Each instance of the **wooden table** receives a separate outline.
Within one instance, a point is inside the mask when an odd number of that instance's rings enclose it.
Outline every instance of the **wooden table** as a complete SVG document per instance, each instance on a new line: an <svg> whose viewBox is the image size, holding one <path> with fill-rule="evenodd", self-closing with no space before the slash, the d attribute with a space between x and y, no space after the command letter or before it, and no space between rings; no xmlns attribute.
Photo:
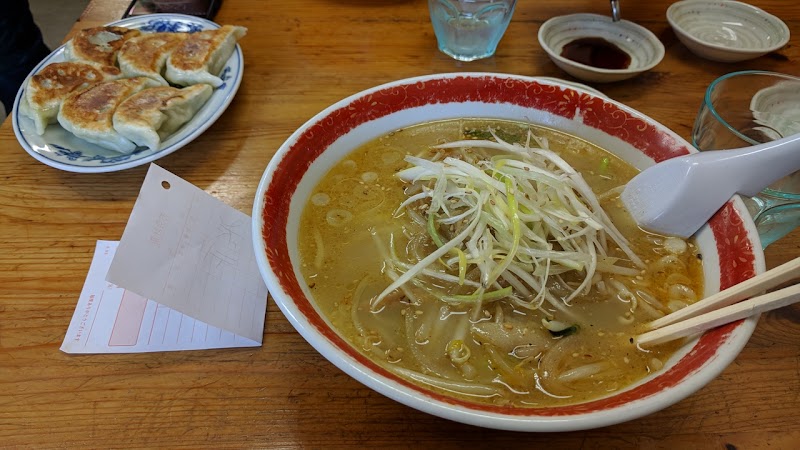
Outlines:
<svg viewBox="0 0 800 450"><path fill-rule="evenodd" d="M0 442L0 447L244 447L403 446L420 447L501 446L613 448L800 448L800 304L764 315L747 347L725 372L697 393L667 409L635 421L601 429L545 436L478 429L421 413L368 390L326 361L295 332L273 302L269 302L263 347L247 349L123 355L70 356L58 350L77 302L97 239L119 240L148 167L109 174L85 175L62 172L39 163L24 152L15 139L10 118L0 127ZM494 58L471 63L457 63L437 51L426 4L423 0L298 0L294 1L226 0L215 20L250 28L242 42L246 74L235 101L216 124L186 148L158 161L160 165L249 215L256 186L270 157L291 132L323 108L348 95L391 80L437 72L486 71L569 78L549 61L535 39L540 24L554 15L578 12L610 13L607 0L520 1L508 31ZM764 69L800 75L800 4L783 0L754 0L753 3L785 19L794 36L781 51L741 64L721 64L698 59L680 44L664 19L668 1L622 2L622 16L650 28L665 44L666 56L659 66L634 80L595 86L613 98L647 114L688 139L705 88L715 77L739 69ZM93 0L72 31L118 19L128 0ZM795 232L767 249L769 268L800 255L800 232Z"/></svg>

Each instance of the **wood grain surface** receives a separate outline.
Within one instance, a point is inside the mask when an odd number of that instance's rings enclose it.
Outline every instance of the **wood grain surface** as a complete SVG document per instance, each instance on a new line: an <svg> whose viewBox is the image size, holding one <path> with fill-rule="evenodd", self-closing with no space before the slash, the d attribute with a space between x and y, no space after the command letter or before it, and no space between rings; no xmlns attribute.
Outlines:
<svg viewBox="0 0 800 450"><path fill-rule="evenodd" d="M72 448L333 447L337 446L440 448L488 447L567 448L800 448L800 304L764 314L750 342L733 364L699 392L667 409L624 424L579 433L529 434L487 430L455 423L410 409L366 388L327 362L297 334L270 299L263 344L261 348L148 354L72 356L59 351L98 239L119 240L146 172L146 166L111 174L73 174L53 169L34 160L18 144L8 118L0 130L0 447ZM272 154L297 127L332 103L364 89L400 78L441 72L485 71L570 78L550 61L535 38L540 25L551 16L579 12L610 13L607 0L521 1L494 58L470 63L455 62L437 50L425 0L297 0L293 1L225 0L215 21L249 27L248 35L241 41L245 62L244 80L232 105L213 126L189 146L158 161L160 165L249 215L258 181ZM800 75L800 3L777 0L753 0L754 4L783 18L794 35L784 49L755 60L734 64L716 63L697 58L678 42L664 17L669 1L622 1L622 16L652 30L666 46L666 58L654 69L632 80L593 87L657 120L688 139L704 90L716 77L735 70L762 69ZM128 0L93 0L72 31L118 19ZM769 268L800 255L800 232L794 232L766 250Z"/></svg>

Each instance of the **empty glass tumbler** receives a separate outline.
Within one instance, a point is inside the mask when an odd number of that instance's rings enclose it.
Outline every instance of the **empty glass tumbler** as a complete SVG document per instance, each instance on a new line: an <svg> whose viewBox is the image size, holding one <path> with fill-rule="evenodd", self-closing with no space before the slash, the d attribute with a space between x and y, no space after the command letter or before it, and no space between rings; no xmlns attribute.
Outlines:
<svg viewBox="0 0 800 450"><path fill-rule="evenodd" d="M772 72L760 71L742 71L725 75L712 82L708 88L694 125L693 144L698 150L717 150L739 148L766 142L800 133L800 78ZM754 197L744 199L755 222L764 248L788 233L800 224L800 172L796 172L770 186Z"/></svg>
<svg viewBox="0 0 800 450"><path fill-rule="evenodd" d="M516 0L428 0L431 20L437 40L439 49L444 53L460 61L471 61L492 56L496 50L497 46L508 26L514 11Z"/></svg>

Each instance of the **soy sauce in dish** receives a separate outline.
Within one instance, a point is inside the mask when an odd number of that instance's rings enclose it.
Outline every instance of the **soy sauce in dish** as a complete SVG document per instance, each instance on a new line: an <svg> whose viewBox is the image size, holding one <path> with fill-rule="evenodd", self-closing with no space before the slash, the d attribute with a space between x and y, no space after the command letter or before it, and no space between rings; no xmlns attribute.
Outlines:
<svg viewBox="0 0 800 450"><path fill-rule="evenodd" d="M603 38L597 37L587 37L576 39L566 44L561 51L561 56L576 62L598 68L616 70L627 68L631 62L631 56L616 45Z"/></svg>

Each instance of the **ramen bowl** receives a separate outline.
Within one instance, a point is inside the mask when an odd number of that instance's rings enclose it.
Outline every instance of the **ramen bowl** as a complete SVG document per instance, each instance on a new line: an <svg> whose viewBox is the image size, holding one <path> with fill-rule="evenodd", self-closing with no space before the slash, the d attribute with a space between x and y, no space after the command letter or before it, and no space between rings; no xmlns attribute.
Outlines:
<svg viewBox="0 0 800 450"><path fill-rule="evenodd" d="M589 429L631 420L667 407L695 392L718 375L740 352L754 329L757 317L727 325L689 340L658 371L631 386L595 400L555 407L523 407L488 404L455 397L400 377L355 348L331 324L314 301L312 291L301 272L298 242L300 217L318 182L333 166L360 145L390 132L420 123L457 118L509 119L541 125L568 133L611 150L639 170L668 158L696 151L690 145L668 129L644 115L610 99L551 80L500 74L454 73L401 80L363 91L326 108L291 135L270 162L257 189L253 212L253 230L256 259L272 297L293 326L323 357L363 384L388 397L413 408L451 420L489 428L535 432ZM695 236L702 256L706 295L742 281L765 269L756 229L739 197L728 202Z"/></svg>

